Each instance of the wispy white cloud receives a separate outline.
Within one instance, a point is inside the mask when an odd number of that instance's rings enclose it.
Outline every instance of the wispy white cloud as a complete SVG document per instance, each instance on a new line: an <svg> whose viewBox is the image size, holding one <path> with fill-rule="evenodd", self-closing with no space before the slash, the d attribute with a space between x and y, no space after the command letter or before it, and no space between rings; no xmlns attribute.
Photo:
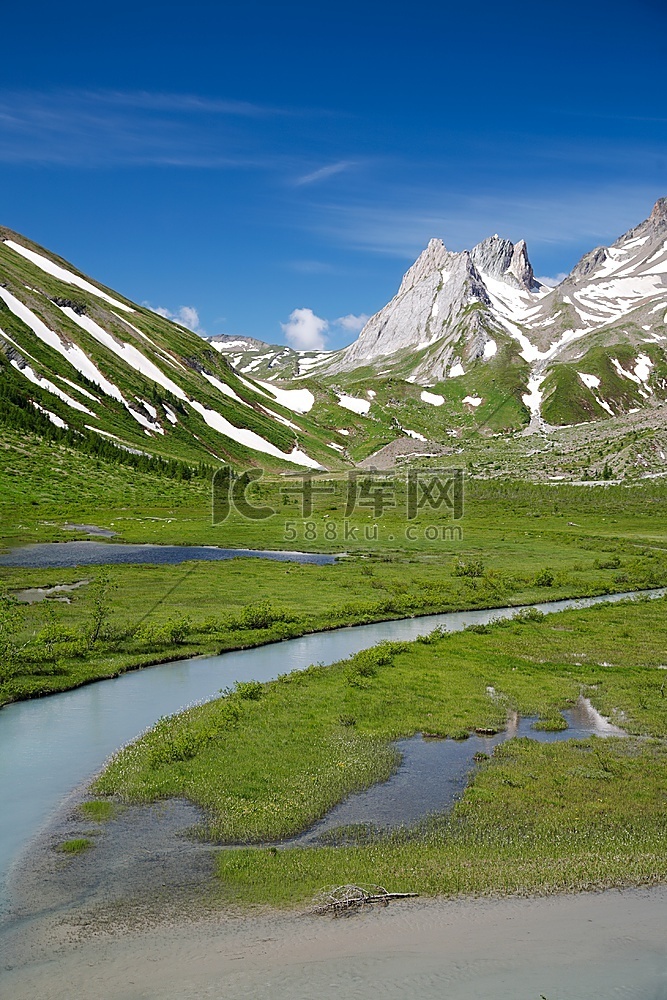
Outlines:
<svg viewBox="0 0 667 1000"><path fill-rule="evenodd" d="M224 167L264 167L282 164L284 170L295 169L294 158L268 154L263 148L256 122L291 113L280 109L241 102L203 98L196 95L140 91L87 90L17 91L0 90L0 162L15 163L54 164L64 166L107 167L131 165L160 165L209 168ZM243 129L239 124L239 119L248 119L250 127Z"/></svg>
<svg viewBox="0 0 667 1000"><path fill-rule="evenodd" d="M142 304L157 314L178 324L196 333L201 336L205 336L206 332L201 326L198 311L194 306L182 306L173 311L164 307L153 307L146 303Z"/></svg>
<svg viewBox="0 0 667 1000"><path fill-rule="evenodd" d="M403 187L400 191L387 190L372 204L332 203L318 206L311 223L314 229L345 248L393 256L403 259L414 259L433 237L442 238L449 249L460 250L471 247L494 232L514 240L525 239L530 246L548 248L609 243L649 214L656 199L662 192L654 187L622 185L527 196L506 193L470 195L450 192L445 200L441 191Z"/></svg>
<svg viewBox="0 0 667 1000"><path fill-rule="evenodd" d="M354 166L353 161L340 161L326 166L301 176L296 179L294 183L298 186L309 185L322 181L345 171Z"/></svg>
<svg viewBox="0 0 667 1000"><path fill-rule="evenodd" d="M340 317L334 321L334 325L338 326L347 333L359 333L369 319L368 315L363 313L358 315L350 314Z"/></svg>
<svg viewBox="0 0 667 1000"><path fill-rule="evenodd" d="M319 317L309 308L297 308L290 313L289 321L285 324L281 324L283 332L289 345L297 350L323 350L326 345L326 334L329 328L329 322L325 319Z"/></svg>
<svg viewBox="0 0 667 1000"><path fill-rule="evenodd" d="M552 277L550 276L542 276L537 278L536 280L545 285L549 287L555 287L563 281L567 276L567 272L562 272Z"/></svg>

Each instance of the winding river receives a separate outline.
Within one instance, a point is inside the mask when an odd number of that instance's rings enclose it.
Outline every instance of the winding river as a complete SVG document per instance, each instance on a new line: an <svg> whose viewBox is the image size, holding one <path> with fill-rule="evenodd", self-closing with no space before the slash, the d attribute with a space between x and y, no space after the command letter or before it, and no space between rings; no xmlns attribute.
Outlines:
<svg viewBox="0 0 667 1000"><path fill-rule="evenodd" d="M383 640L412 640L439 627L452 631L517 613L516 606L497 609L456 612L392 621L314 634L276 644L214 656L172 662L95 683L70 691L6 706L0 712L0 880L3 884L11 867L71 791L98 771L107 757L160 718L193 703L213 698L223 689L238 680L269 680L285 672L304 668L313 663L333 663ZM565 600L535 605L546 613L626 599L633 594L621 594L575 600ZM665 589L645 592L652 597L663 596Z"/></svg>

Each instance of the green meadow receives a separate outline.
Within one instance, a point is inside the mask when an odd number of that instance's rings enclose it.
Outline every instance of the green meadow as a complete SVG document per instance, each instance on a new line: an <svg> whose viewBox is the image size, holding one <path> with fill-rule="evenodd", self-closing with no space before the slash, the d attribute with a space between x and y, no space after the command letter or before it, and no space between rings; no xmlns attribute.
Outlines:
<svg viewBox="0 0 667 1000"><path fill-rule="evenodd" d="M406 644L385 643L342 663L288 674L266 685L246 681L214 702L158 722L155 728L117 756L99 778L86 816L111 819L121 805L181 795L201 806L205 818L195 835L230 846L218 852L218 878L224 899L241 903L299 905L328 883L380 882L393 890L433 893L553 891L649 883L665 879L665 742L665 600L638 601L546 616L520 613L517 620ZM529 605L561 598L639 591L667 585L666 487L660 478L596 486L467 476L460 519L446 503L409 512L406 474L384 480L382 502L357 482L357 504L350 503L351 480L343 473L315 477L312 510L305 510L299 476L264 476L246 491L249 504L274 511L270 517L249 520L234 512L213 524L208 472L142 467L7 433L0 459L0 536L3 546L89 538L84 530L66 530L66 524L91 524L117 532L113 541L296 550L339 554L333 565L305 565L256 559L158 565L0 570L0 704L50 693L172 659L258 645L343 626L463 609ZM524 738L507 741L478 763L468 789L451 812L388 834L353 829L315 849L264 847L306 829L346 796L390 777L400 762L393 741L420 731L461 740L476 728L501 730L510 712L536 716L541 729L558 730L565 724L562 714L582 694L629 733L629 737L542 744ZM18 600L23 589L81 584L30 605ZM444 460L441 467L471 469L465 455ZM92 845L74 842L61 848L74 856Z"/></svg>
<svg viewBox="0 0 667 1000"><path fill-rule="evenodd" d="M248 488L248 502L276 513L264 519L248 520L233 511L222 523L211 523L211 484L202 476L185 481L41 444L41 461L51 472L45 478L32 450L15 439L5 447L0 468L2 536L5 545L88 538L85 532L64 530L67 523L93 524L118 533L114 541L209 545L345 553L334 565L315 566L257 560L65 569L0 568L0 703L60 690L166 660L255 645L340 626L453 610L518 605L561 598L647 589L667 583L667 527L662 513L666 486L659 480L599 487L467 479L461 518L454 518L447 503L432 508L427 502L410 519L405 475L383 480L383 501L357 481L357 504L350 510L351 479L314 477L312 511L304 511L303 482L299 477L266 477ZM81 583L77 589L28 606L15 601L22 589Z"/></svg>
<svg viewBox="0 0 667 1000"><path fill-rule="evenodd" d="M451 634L435 633L413 643L386 643L329 667L313 667L263 685L247 682L218 700L166 719L115 757L94 785L94 793L124 802L144 802L181 795L201 806L207 819L196 833L217 843L261 845L302 832L349 794L386 779L399 763L392 741L422 731L459 740L476 728L502 729L510 712L533 715L552 729L582 694L630 735L625 738L596 738L543 745L525 738L508 740L479 765L463 797L449 814L432 816L414 827L387 834L349 831L342 846L268 848L252 846L223 849L218 853L218 874L226 899L244 903L297 904L328 884L377 881L393 891L432 893L550 891L649 883L667 877L665 825L667 818L667 704L664 675L667 641L666 599L600 605L546 616L520 612L515 619Z"/></svg>

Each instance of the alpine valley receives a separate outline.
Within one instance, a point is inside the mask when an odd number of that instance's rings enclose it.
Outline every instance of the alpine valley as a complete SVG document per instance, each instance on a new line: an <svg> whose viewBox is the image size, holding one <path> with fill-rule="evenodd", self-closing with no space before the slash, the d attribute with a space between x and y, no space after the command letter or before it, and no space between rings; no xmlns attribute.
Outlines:
<svg viewBox="0 0 667 1000"><path fill-rule="evenodd" d="M515 244L496 235L463 252L449 252L441 240L433 238L404 276L396 296L367 322L355 343L337 352L297 352L286 346L229 336L204 338L88 278L70 264L19 234L0 228L0 417L3 425L62 438L89 451L118 450L184 466L259 465L274 471L340 470L361 462L387 466L404 457L471 452L477 456L470 470L489 475L513 461L567 478L600 478L603 455L607 478L660 474L667 454L662 406L667 398L667 199L662 198L646 220L608 246L591 249L556 288L536 281L524 241ZM530 462L544 440L555 454L577 456L568 461ZM484 462L479 451L494 440L501 463ZM596 454L591 453L591 441L604 443Z"/></svg>

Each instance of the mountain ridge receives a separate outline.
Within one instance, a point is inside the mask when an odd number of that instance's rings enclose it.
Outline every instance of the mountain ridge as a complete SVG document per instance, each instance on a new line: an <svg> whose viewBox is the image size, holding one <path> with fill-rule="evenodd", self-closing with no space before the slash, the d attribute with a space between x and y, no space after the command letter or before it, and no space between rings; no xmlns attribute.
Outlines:
<svg viewBox="0 0 667 1000"><path fill-rule="evenodd" d="M514 243L496 234L461 252L449 251L442 240L433 238L406 272L393 299L368 320L355 343L339 351L302 351L248 337L226 335L204 338L87 277L62 258L18 234L0 226L0 377L8 398L21 401L22 412L82 439L94 434L127 451L178 461L260 465L282 471L341 469L364 460L398 438L456 448L455 440L471 435L548 433L554 428L619 417L661 406L667 397L667 199L659 199L648 218L606 247L593 248L555 289L536 280L524 240Z"/></svg>

